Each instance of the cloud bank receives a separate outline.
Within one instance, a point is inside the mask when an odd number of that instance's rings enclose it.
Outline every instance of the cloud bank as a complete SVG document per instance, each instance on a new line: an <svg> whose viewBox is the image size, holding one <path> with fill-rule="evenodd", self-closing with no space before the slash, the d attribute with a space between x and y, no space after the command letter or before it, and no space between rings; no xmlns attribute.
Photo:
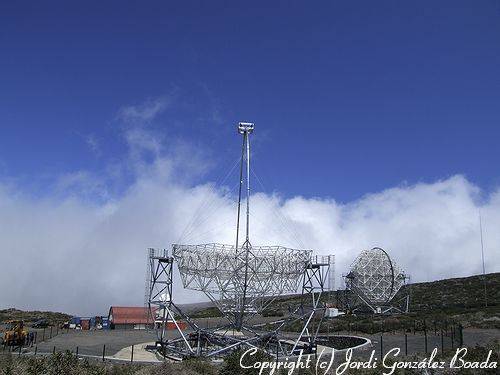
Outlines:
<svg viewBox="0 0 500 375"><path fill-rule="evenodd" d="M234 242L234 230L236 217L235 190L225 185L189 183L189 178L177 178L188 169L200 173L206 163L202 156L190 153L184 144L176 158L164 151L169 142L144 129L132 128L123 135L129 150L122 167L131 171L133 179L126 191L118 195L101 195L104 199L90 200L81 189L105 189L107 181L81 171L62 179L58 189L71 187L71 194L48 194L43 198L35 198L19 192L14 184L0 184L0 242L2 270L0 274L0 308L50 309L77 314L105 314L110 305L141 305L144 295L147 247L170 248L172 243ZM380 246L387 250L399 265L417 281L464 276L481 273L481 261L478 211L482 213L484 228L487 272L500 271L500 189L484 196L479 188L462 176L457 175L440 181L399 186L365 196L353 202L339 203L332 199L297 197L285 199L278 194L256 193L251 195L251 238L253 244L275 244L313 249L320 254L336 254L337 285L341 287L340 274L346 273L350 264L362 249ZM203 299L199 294L184 291L178 286L174 291L177 303L188 303ZM146 118L150 112L144 108Z"/></svg>

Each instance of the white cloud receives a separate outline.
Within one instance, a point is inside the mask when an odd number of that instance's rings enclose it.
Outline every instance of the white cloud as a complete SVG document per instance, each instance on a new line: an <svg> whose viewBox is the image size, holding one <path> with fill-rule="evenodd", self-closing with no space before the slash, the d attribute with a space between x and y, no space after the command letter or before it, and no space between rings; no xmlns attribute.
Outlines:
<svg viewBox="0 0 500 375"><path fill-rule="evenodd" d="M112 304L140 304L143 296L146 246L167 247L176 241L196 210L209 194L212 208L202 212L192 232L183 237L185 242L210 241L233 242L235 211L231 197L209 185L186 188L153 175L140 177L123 197L111 203L93 205L74 198L33 200L4 189L0 190L0 243L4 267L0 277L2 288L0 300L2 307L47 308L85 314L103 312ZM287 201L263 194L252 195L252 239L254 244L280 244L298 247L300 242L325 254L335 253L337 257L337 273L342 273L361 249L382 245L417 281L456 276L463 276L481 272L477 215L479 206L474 202L477 188L460 175L440 182L390 189L342 206L333 201L296 197ZM482 208L485 227L487 251L487 271L500 271L500 236L495 229L500 223L500 194L496 191ZM274 211L279 211L299 234L299 240L285 231ZM177 288L176 297L181 303L192 301L191 294Z"/></svg>
<svg viewBox="0 0 500 375"><path fill-rule="evenodd" d="M235 222L234 190L210 184L190 185L177 177L194 168L198 174L206 167L203 157L193 157L183 144L184 152L166 153L161 140L153 134L132 129L125 133L130 155L125 159L127 164L133 163L134 181L123 194L95 202L81 193L82 189L104 189L106 183L83 171L61 177L57 188L71 189L74 194L54 194L38 200L18 193L14 184L0 184L0 242L2 269L0 276L0 307L39 308L65 311L78 314L105 313L110 305L143 303L147 247L170 247L172 243L222 242L233 243ZM487 272L500 272L500 190L494 191L479 203L481 190L461 175L436 182L394 187L342 205L331 199L296 197L288 199L262 193L253 194L251 198L251 238L253 244L278 244L295 247L304 246L323 254L335 254L337 258L337 275L345 273L350 263L362 249L378 246L385 248L412 277L413 282L480 273L481 269L478 211L482 211L485 236ZM190 302L201 297L176 287L174 296L180 304Z"/></svg>
<svg viewBox="0 0 500 375"><path fill-rule="evenodd" d="M132 124L149 122L151 121L165 110L171 103L172 97L169 95L147 100L141 104L135 105L125 106L119 109L117 116L117 119L122 121L126 123L132 123Z"/></svg>
<svg viewBox="0 0 500 375"><path fill-rule="evenodd" d="M59 177L56 182L56 191L64 195L69 191L73 196L77 196L80 199L92 199L105 200L109 198L109 193L105 181L87 171L76 171L78 172L67 173L60 176Z"/></svg>

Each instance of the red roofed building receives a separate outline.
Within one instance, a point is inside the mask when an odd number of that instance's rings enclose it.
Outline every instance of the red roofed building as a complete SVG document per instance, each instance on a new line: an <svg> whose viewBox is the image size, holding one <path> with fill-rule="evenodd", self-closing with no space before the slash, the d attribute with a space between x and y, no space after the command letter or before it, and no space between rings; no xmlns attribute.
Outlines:
<svg viewBox="0 0 500 375"><path fill-rule="evenodd" d="M148 308L144 307L124 307L112 306L109 311L109 315L108 316L111 329L145 329L147 324L152 324L151 318L148 314Z"/></svg>
<svg viewBox="0 0 500 375"><path fill-rule="evenodd" d="M108 317L109 323L111 329L144 329L148 326L153 327L154 325L158 326L162 324L162 319L157 317L157 308L152 308L152 314L148 314L148 307L124 307L112 306L109 311ZM187 328L186 322L182 321L177 321L177 325L173 320L168 320L166 326L167 329L177 329L177 327L183 330ZM151 317L155 317L155 322L154 323Z"/></svg>

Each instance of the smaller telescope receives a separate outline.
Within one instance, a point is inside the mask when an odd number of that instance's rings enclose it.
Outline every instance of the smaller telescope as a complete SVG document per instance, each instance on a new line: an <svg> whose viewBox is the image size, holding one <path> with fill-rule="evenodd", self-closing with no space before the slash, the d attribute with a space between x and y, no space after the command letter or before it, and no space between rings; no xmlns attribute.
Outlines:
<svg viewBox="0 0 500 375"><path fill-rule="evenodd" d="M397 266L384 249L376 247L369 250L365 250L360 253L351 266L350 272L345 276L346 288L351 291L368 307L375 313L387 313L392 311L401 312L408 312L409 306L409 295L402 296L406 306L399 308L397 302L392 300L405 283L408 278L402 270Z"/></svg>

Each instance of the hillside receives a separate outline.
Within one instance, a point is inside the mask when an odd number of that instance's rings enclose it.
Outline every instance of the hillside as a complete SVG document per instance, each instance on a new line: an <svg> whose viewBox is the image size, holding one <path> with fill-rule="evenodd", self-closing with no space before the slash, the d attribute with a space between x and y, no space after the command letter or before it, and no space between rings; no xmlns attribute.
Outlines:
<svg viewBox="0 0 500 375"><path fill-rule="evenodd" d="M457 314L464 315L469 314L482 315L484 319L491 319L497 325L500 320L500 273L492 273L485 275L487 294L488 308L485 308L483 275L479 275L461 278L454 278L428 282L409 284L403 287L396 296L395 301L407 293L411 294L410 307L411 315L434 315L443 313L449 315ZM272 308L264 312L264 315L273 316L280 316L284 314L288 305L300 303L300 297L296 295L288 295L277 298ZM345 290L331 292L324 299L343 309L345 297ZM216 309L204 307L196 312L196 316L211 316Z"/></svg>
<svg viewBox="0 0 500 375"><path fill-rule="evenodd" d="M500 327L500 273L491 273L485 275L487 294L488 308L484 308L484 289L483 276L479 275L461 278L456 278L427 282L410 284L403 287L395 298L397 299L409 291L411 296L410 309L412 316L418 316L444 314L458 318L462 321L466 320L470 325L477 326ZM13 319L20 319L29 323L41 319L45 319L52 324L60 323L68 320L72 317L65 313L42 311L23 311L12 308L0 310L0 323ZM266 311L264 315L271 316L282 316L287 310L287 305L300 303L300 297L296 295L279 296L273 304L273 308ZM213 317L220 316L219 311L208 303L202 303L196 308L195 304L189 306L191 317ZM335 291L326 296L327 301L341 305L345 291Z"/></svg>
<svg viewBox="0 0 500 375"><path fill-rule="evenodd" d="M0 323L10 320L22 320L26 322L34 322L41 319L46 319L49 324L56 324L64 322L70 319L72 317L67 314L58 312L42 311L24 311L13 308L8 309L0 310Z"/></svg>
<svg viewBox="0 0 500 375"><path fill-rule="evenodd" d="M401 295L409 290L411 297L410 311L443 310L484 307L485 303L484 296L484 284L482 274L468 277L447 279L429 282L410 284L403 288L398 295ZM498 306L500 303L500 273L491 273L485 275L487 294L488 306Z"/></svg>

